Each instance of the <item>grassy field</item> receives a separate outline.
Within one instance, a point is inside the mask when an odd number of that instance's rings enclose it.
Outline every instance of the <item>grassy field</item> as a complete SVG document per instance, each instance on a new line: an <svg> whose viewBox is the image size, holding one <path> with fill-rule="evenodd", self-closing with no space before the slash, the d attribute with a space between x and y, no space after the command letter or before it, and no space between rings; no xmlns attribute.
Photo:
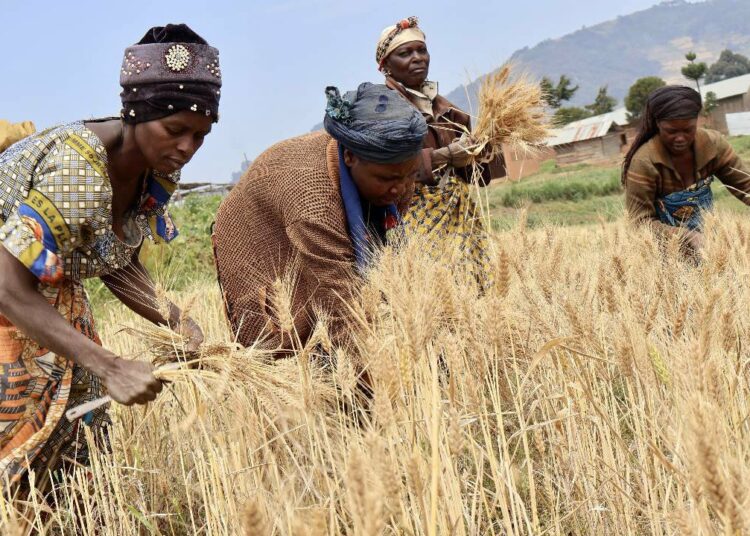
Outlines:
<svg viewBox="0 0 750 536"><path fill-rule="evenodd" d="M428 256L423 243L406 244L401 251L386 250L350 307L352 346L333 349L325 322L320 322L310 343L297 348L296 357L273 363L257 349L240 349L232 345L213 278L208 229L218 199L192 200L174 211L183 236L170 246L147 251L151 270L206 331L202 368L176 372L162 395L146 408L113 407L112 453L94 452L90 473L82 467L56 487L50 508L33 491L23 503L0 499L0 534L40 534L258 535L660 535L750 534L750 371L750 319L743 313L750 305L750 222L720 202L718 217L708 216L702 263L685 258L677 241L660 242L646 229L631 229L618 217L620 195L607 190L613 169L583 167L573 170L549 169L519 184L493 186L488 190L501 231L493 235L489 251L496 283L483 293L451 262L456 252L447 249L439 259ZM148 360L182 343L138 320L95 287L99 329L106 345L122 355ZM505 206L525 197L525 188L536 189L527 220L517 218L518 209ZM585 186L582 193L570 194L571 185L601 179L604 186ZM366 370L371 388L366 397L358 387L358 375ZM279 296L273 305L282 319L290 304ZM544 186L557 176L562 185Z"/></svg>

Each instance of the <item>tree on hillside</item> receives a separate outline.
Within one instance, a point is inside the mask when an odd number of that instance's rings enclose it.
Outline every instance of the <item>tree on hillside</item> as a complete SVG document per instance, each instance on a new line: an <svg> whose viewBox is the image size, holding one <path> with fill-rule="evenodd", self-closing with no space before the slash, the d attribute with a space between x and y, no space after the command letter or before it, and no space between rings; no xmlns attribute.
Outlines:
<svg viewBox="0 0 750 536"><path fill-rule="evenodd" d="M701 113L707 120L708 125L712 128L714 127L713 123L713 119L711 115L714 110L719 107L718 100L716 94L712 91L707 92L703 101L703 107Z"/></svg>
<svg viewBox="0 0 750 536"><path fill-rule="evenodd" d="M721 52L718 60L709 67L705 79L705 83L712 83L750 73L750 59L742 54L734 53L730 49L726 49Z"/></svg>
<svg viewBox="0 0 750 536"><path fill-rule="evenodd" d="M703 107L702 112L707 118L718 106L718 102L717 95L712 91L707 92L703 101Z"/></svg>
<svg viewBox="0 0 750 536"><path fill-rule="evenodd" d="M698 90L700 93L700 79L704 77L708 69L707 65L703 62L696 63L695 60L697 56L692 51L684 56L688 60L688 64L681 69L682 74L687 78L695 81Z"/></svg>
<svg viewBox="0 0 750 536"><path fill-rule="evenodd" d="M624 100L625 105L628 112L628 120L632 121L640 118L646 103L649 94L655 90L666 85L665 81L658 77L650 76L638 79L630 88L627 95Z"/></svg>
<svg viewBox="0 0 750 536"><path fill-rule="evenodd" d="M557 109L561 106L563 102L570 101L578 90L580 86L571 87L572 83L571 79L565 75L561 75L556 86L548 77L543 77L540 82L543 98L551 108Z"/></svg>
<svg viewBox="0 0 750 536"><path fill-rule="evenodd" d="M581 120L591 116L591 112L586 109L578 107L560 107L555 112L552 119L552 123L557 127L561 127L575 121Z"/></svg>
<svg viewBox="0 0 750 536"><path fill-rule="evenodd" d="M542 95L542 99L552 108L559 107L559 103L556 102L554 96L554 87L551 81L548 77L543 77L540 82L540 87ZM554 105L557 104L557 106Z"/></svg>
<svg viewBox="0 0 750 536"><path fill-rule="evenodd" d="M599 115L611 112L613 111L617 103L617 99L608 95L608 86L605 85L599 88L597 96L593 103L585 106L585 109L589 111L593 115Z"/></svg>

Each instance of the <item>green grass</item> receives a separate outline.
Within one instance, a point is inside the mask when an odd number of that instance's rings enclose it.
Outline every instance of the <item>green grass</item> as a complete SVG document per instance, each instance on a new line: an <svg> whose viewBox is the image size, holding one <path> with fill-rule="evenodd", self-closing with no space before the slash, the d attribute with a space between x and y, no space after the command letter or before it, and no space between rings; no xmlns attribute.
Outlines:
<svg viewBox="0 0 750 536"><path fill-rule="evenodd" d="M605 196L593 197L575 202L558 200L544 203L533 203L528 206L527 225L532 228L546 225L564 226L593 224L603 221L611 221L623 214L623 195L616 194ZM491 211L492 227L496 230L509 230L517 224L522 209L501 207Z"/></svg>
<svg viewBox="0 0 750 536"><path fill-rule="evenodd" d="M579 172L542 181L510 183L507 187L498 192L498 196L493 196L495 201L504 207L518 207L530 203L542 203L554 201L581 201L593 197L608 196L622 191L618 169L586 169Z"/></svg>
<svg viewBox="0 0 750 536"><path fill-rule="evenodd" d="M600 219L609 220L614 219L622 213L622 189L619 177L619 169L615 167L595 166L584 164L562 167L557 167L553 161L547 161L541 164L540 171L519 181L497 183L490 186L483 195L484 202L488 204L495 229L508 229L517 223L520 207L528 207L528 226L533 227L548 224L565 226L597 223Z"/></svg>
<svg viewBox="0 0 750 536"><path fill-rule="evenodd" d="M740 157L748 163L750 160L750 136L737 136L728 138L731 144Z"/></svg>

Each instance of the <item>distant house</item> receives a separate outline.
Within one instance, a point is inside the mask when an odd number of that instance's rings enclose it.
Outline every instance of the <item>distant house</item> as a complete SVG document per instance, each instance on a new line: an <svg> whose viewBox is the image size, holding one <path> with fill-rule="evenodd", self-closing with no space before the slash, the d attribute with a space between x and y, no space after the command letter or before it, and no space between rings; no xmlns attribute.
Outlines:
<svg viewBox="0 0 750 536"><path fill-rule="evenodd" d="M554 149L549 147L541 147L529 153L515 151L511 146L504 146L503 150L505 167L504 179L515 181L538 172L542 162L550 159L554 159L556 155ZM500 176L493 175L493 178L499 178Z"/></svg>
<svg viewBox="0 0 750 536"><path fill-rule="evenodd" d="M552 130L546 144L554 149L556 162L561 165L585 162L590 163L603 163L616 159L628 149L636 133L637 125L629 123L626 109L622 107L609 113L573 122L562 128ZM706 85L701 87L701 92L704 98L710 92L715 93L717 106L708 118L700 122L725 134L743 134L745 128L750 128L750 90L750 74ZM729 125L736 125L734 133Z"/></svg>
<svg viewBox="0 0 750 536"><path fill-rule="evenodd" d="M562 128L552 130L546 144L554 149L557 165L565 165L583 162L592 163L604 163L622 155L623 147L627 146L632 139L632 131L629 127L625 108L620 108L612 112L588 118L570 123ZM628 137L629 129L631 133Z"/></svg>
<svg viewBox="0 0 750 536"><path fill-rule="evenodd" d="M704 98L708 92L713 92L716 96L718 107L711 113L709 126L725 134L735 134L729 127L727 116L731 114L750 112L750 73L711 84L706 85L701 88L701 92Z"/></svg>

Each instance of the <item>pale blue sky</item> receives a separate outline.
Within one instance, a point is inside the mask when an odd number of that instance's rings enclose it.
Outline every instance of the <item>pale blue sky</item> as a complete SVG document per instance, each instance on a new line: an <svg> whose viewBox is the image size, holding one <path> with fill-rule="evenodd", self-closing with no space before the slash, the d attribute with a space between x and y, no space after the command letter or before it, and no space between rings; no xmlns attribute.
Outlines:
<svg viewBox="0 0 750 536"><path fill-rule="evenodd" d="M141 0L52 2L28 0L0 0L0 49L3 54L0 81L0 117L12 121L33 120L38 128L76 119L114 115L120 111L118 76L124 47L139 40L149 27L174 22L185 22L220 50L223 79L221 119L199 153L182 173L185 181L213 180L225 183L240 164L244 151L251 159L275 142L306 132L323 117L325 85L337 85L343 90L353 89L361 81L381 82L374 60L374 46L383 27L409 15L419 15L432 57L430 78L439 81L443 94L499 65L517 49L650 6L655 0L526 0L382 1L302 0L254 1Z"/></svg>

